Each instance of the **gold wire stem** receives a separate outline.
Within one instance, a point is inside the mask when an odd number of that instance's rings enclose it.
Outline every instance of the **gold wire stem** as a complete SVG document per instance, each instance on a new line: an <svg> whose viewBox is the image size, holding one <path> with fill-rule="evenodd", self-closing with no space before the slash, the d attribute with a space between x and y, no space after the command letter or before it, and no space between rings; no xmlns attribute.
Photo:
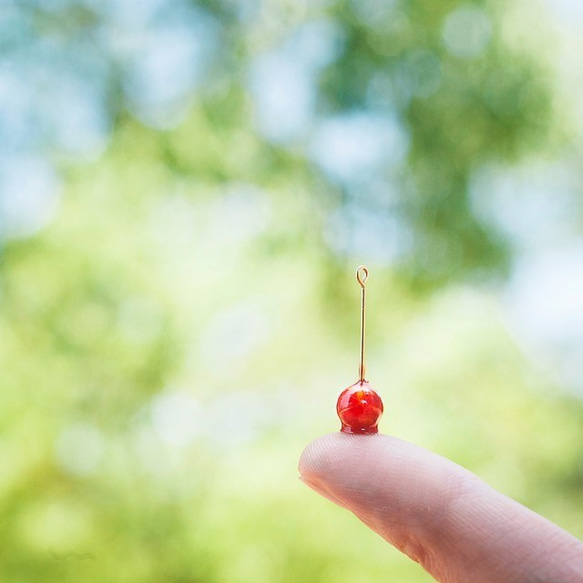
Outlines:
<svg viewBox="0 0 583 583"><path fill-rule="evenodd" d="M360 356L359 373L360 383L365 382L365 376L366 372L365 365L365 324L366 302L366 290L365 285L369 274L367 266L361 265L356 269L356 278L361 288L361 315L360 338Z"/></svg>

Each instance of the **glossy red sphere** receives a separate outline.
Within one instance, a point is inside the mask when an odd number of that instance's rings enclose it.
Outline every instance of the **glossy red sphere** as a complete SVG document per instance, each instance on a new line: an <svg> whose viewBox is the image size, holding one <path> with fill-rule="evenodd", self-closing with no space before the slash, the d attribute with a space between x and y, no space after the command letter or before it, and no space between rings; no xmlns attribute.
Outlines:
<svg viewBox="0 0 583 583"><path fill-rule="evenodd" d="M342 424L341 431L345 433L366 434L371 434L378 433L378 423L383 413L384 407L381 399L367 381L360 381L344 390L340 395L337 402L337 412Z"/></svg>

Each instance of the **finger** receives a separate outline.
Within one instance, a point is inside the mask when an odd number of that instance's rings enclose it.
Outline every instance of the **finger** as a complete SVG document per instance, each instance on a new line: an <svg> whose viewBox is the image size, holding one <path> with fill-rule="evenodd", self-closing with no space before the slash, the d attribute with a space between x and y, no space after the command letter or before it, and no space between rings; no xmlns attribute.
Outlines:
<svg viewBox="0 0 583 583"><path fill-rule="evenodd" d="M312 488L334 502L350 510L368 526L420 564L439 581L446 583L559 583L583 583L583 544L554 524L491 488L473 474L450 461L407 442L384 435L351 435L337 433L322 437L308 446L302 455L299 467L301 478Z"/></svg>

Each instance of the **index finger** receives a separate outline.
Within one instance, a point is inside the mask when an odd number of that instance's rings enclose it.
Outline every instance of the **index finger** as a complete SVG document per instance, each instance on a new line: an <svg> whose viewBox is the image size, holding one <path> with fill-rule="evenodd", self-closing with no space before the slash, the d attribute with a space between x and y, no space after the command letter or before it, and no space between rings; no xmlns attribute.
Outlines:
<svg viewBox="0 0 583 583"><path fill-rule="evenodd" d="M543 583L583 583L583 543L551 522L493 489L469 471L446 459L405 441L385 435L351 435L336 433L321 438L309 445L302 455L299 467L301 478L311 487L326 497L351 511L368 526L420 564L439 581L450 583Z"/></svg>

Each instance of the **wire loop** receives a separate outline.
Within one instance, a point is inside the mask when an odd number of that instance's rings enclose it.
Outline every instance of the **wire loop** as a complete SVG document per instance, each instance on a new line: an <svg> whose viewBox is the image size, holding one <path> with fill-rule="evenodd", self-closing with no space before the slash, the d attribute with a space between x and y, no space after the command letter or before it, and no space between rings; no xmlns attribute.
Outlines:
<svg viewBox="0 0 583 583"><path fill-rule="evenodd" d="M363 288L365 287L365 284L368 278L369 272L367 267L363 265L361 265L357 268L356 273L356 278L360 286Z"/></svg>
<svg viewBox="0 0 583 583"><path fill-rule="evenodd" d="M368 267L361 265L356 269L356 279L361 288L361 315L360 338L360 352L359 375L360 381L361 383L365 382L365 376L366 372L365 365L365 326L366 304L366 290L365 285L369 275Z"/></svg>

